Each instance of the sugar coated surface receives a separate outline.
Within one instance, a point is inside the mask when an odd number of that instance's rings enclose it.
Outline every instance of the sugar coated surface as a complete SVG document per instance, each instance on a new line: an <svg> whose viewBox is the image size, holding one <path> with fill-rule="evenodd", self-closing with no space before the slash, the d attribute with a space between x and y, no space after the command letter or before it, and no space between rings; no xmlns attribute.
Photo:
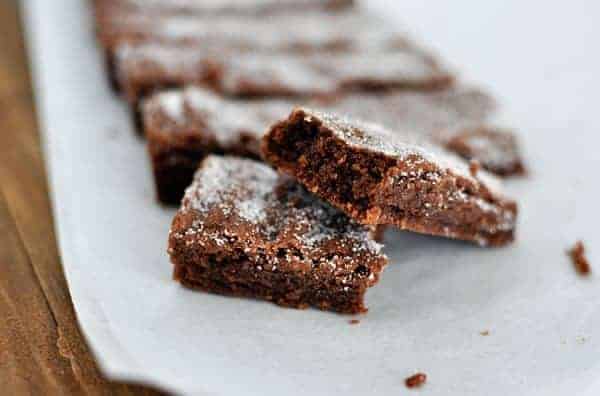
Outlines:
<svg viewBox="0 0 600 396"><path fill-rule="evenodd" d="M261 138L271 124L276 120L286 117L294 107L294 102L285 100L242 101L228 100L205 89L191 87L180 90L166 91L153 96L144 108L144 112L160 112L167 117L169 122L180 127L171 129L176 132L189 132L190 127L198 129L198 133L210 134L220 145L226 147L240 143L243 136L250 136L257 140Z"/></svg>
<svg viewBox="0 0 600 396"><path fill-rule="evenodd" d="M338 244L348 246L351 251L372 254L380 254L381 246L373 240L371 229L357 224L335 209L308 193L299 185L279 175L271 168L264 164L255 161L233 157L221 157L211 156L206 159L196 175L193 183L186 191L181 210L194 212L198 216L193 228L185 232L203 232L211 214L217 213L227 218L228 223L219 228L219 235L213 235L216 239L225 235L235 235L240 224L250 227L266 241L285 235L294 239L296 248L314 254L326 243L332 241Z"/></svg>
<svg viewBox="0 0 600 396"><path fill-rule="evenodd" d="M174 45L157 42L138 43L124 42L116 47L116 63L121 81L144 80L144 71L151 67L167 77L176 76L183 83L194 83L207 67L220 70L216 83L221 91L231 95L266 94L302 95L329 94L338 90L344 91L355 84L375 84L383 86L427 86L450 76L449 72L435 64L417 51L407 50L388 52L372 52L367 50L359 53L321 54L283 53L261 53L201 46ZM153 80L157 78L154 73L145 78Z"/></svg>

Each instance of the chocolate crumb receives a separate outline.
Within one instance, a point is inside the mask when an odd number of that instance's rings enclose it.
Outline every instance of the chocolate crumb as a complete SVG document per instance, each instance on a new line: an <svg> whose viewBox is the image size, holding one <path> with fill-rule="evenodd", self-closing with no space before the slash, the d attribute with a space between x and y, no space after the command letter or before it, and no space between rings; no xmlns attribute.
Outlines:
<svg viewBox="0 0 600 396"><path fill-rule="evenodd" d="M581 275L585 276L590 274L591 270L590 265L585 255L585 248L582 241L578 241L572 249L567 252L571 258L577 272Z"/></svg>
<svg viewBox="0 0 600 396"><path fill-rule="evenodd" d="M469 163L469 170L472 177L476 177L478 173L481 169L481 165L479 161L475 160L471 160Z"/></svg>
<svg viewBox="0 0 600 396"><path fill-rule="evenodd" d="M483 330L485 331L481 331L480 334L480 335L484 336L488 336L490 335L490 331L488 330Z"/></svg>
<svg viewBox="0 0 600 396"><path fill-rule="evenodd" d="M418 373L406 379L405 382L406 387L411 388L421 387L426 382L427 378L426 374L422 373Z"/></svg>
<svg viewBox="0 0 600 396"><path fill-rule="evenodd" d="M354 325L356 325L360 323L360 320L356 319L353 319L349 321L349 324Z"/></svg>

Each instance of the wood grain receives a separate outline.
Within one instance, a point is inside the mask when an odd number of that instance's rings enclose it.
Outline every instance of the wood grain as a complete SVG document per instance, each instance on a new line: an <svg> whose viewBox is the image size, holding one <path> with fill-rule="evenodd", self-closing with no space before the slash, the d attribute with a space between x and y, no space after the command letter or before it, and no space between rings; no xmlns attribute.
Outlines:
<svg viewBox="0 0 600 396"><path fill-rule="evenodd" d="M17 2L8 0L0 2L0 278L0 393L8 395L159 395L158 391L140 386L110 382L101 375L78 327L57 250L37 127Z"/></svg>

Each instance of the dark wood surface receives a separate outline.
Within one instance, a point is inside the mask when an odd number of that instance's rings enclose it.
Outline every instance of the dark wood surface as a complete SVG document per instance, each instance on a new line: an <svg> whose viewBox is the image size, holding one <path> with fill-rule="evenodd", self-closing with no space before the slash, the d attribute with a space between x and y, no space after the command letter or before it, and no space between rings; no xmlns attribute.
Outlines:
<svg viewBox="0 0 600 396"><path fill-rule="evenodd" d="M56 244L42 155L39 139L17 2L12 0L2 0L0 4L0 280L0 394L5 395L157 395L157 391L133 385L110 382L101 375L78 327Z"/></svg>

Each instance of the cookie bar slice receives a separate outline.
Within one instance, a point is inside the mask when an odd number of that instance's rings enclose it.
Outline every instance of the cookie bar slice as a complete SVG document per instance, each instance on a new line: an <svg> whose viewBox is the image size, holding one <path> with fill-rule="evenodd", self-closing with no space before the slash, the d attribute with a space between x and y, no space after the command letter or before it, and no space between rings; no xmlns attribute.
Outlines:
<svg viewBox="0 0 600 396"><path fill-rule="evenodd" d="M345 313L365 312L364 293L377 282L388 259L380 252L381 246L373 240L373 228L360 225L311 194L293 180L279 175L267 165L249 159L210 156L203 162L187 192L170 230L168 250L174 267L174 278L185 286L214 293L267 300L283 306L298 308L314 307Z"/></svg>
<svg viewBox="0 0 600 396"><path fill-rule="evenodd" d="M482 245L499 246L513 241L517 212L517 203L503 197L498 191L497 180L474 166L469 166L452 155L417 139L411 134L393 133L379 126L298 107L288 118L275 124L263 140L263 154L265 159L283 172L292 175L309 190L363 224L394 225L402 229L428 234L476 242Z"/></svg>
<svg viewBox="0 0 600 396"><path fill-rule="evenodd" d="M346 92L370 90L437 90L450 86L453 82L453 74L444 67L420 51L411 49L379 52L363 51L348 53L305 54L301 53L256 53L225 48L218 50L201 46L179 46L156 42L146 43L122 43L115 52L115 73L119 88L132 105L137 105L139 100L157 90L196 84L210 87L218 92L232 97L301 96L326 96Z"/></svg>
<svg viewBox="0 0 600 396"><path fill-rule="evenodd" d="M384 23L374 15L364 12L355 11L346 13L328 14L288 14L271 17L267 23L261 18L250 18L239 16L215 17L188 15L156 15L133 12L120 12L98 21L98 39L105 49L111 53L119 44L126 42L136 43L149 42L169 43L173 45L199 45L205 48L233 48L255 52L350 52L372 50L392 51L418 47L408 35ZM286 35L280 34L285 30Z"/></svg>
<svg viewBox="0 0 600 396"><path fill-rule="evenodd" d="M382 22L373 15L360 11L333 14L325 13L307 15L301 14L278 15L271 17L267 23L261 18L251 18L240 16L217 17L190 15L156 15L123 10L104 17L97 17L97 36L105 51L109 74L114 81L116 74L116 52L121 45L126 44L159 43L164 46L180 47L179 52L213 49L217 51L228 50L257 53L342 53L372 51L403 51L411 48L417 51L421 51L408 35Z"/></svg>

